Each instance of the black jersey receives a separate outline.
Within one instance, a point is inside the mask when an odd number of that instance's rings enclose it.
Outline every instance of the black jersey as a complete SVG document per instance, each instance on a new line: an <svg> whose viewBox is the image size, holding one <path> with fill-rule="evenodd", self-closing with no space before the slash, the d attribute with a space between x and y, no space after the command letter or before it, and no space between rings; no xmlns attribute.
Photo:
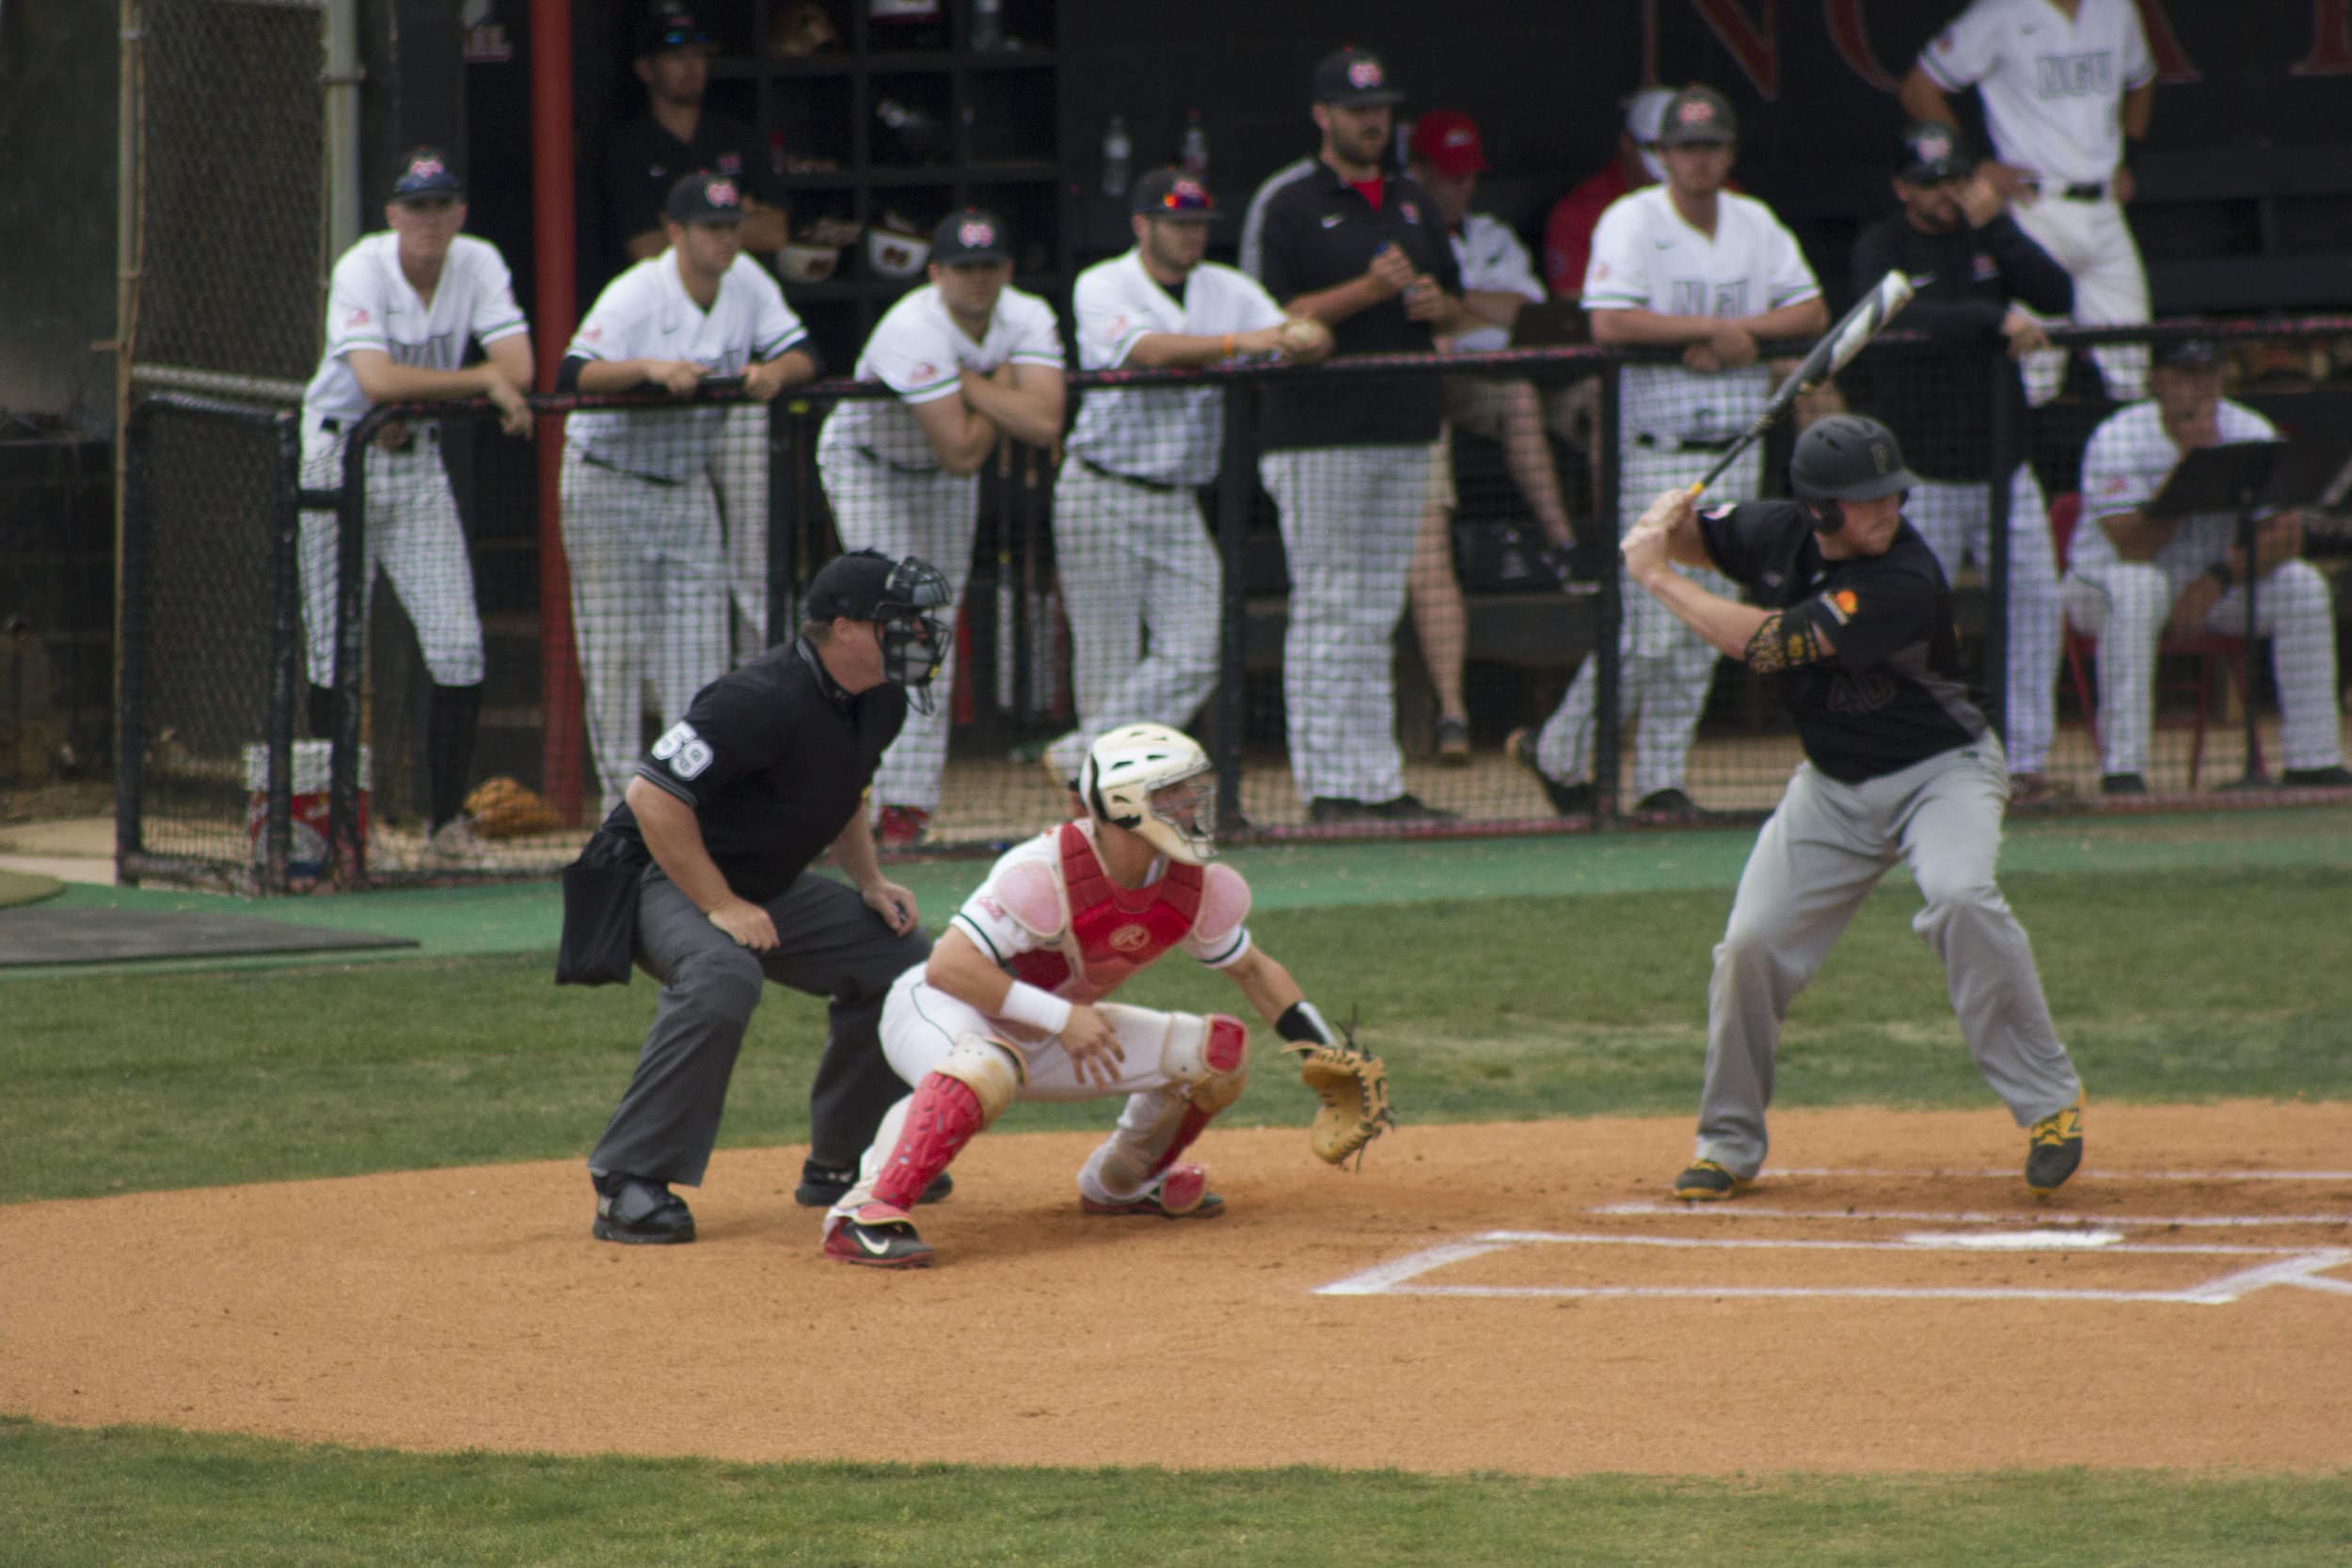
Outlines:
<svg viewBox="0 0 2352 1568"><path fill-rule="evenodd" d="M831 678L812 645L803 639L771 650L701 689L681 722L661 736L636 773L693 807L707 849L735 893L763 904L784 891L832 843L858 812L882 753L903 726L908 705L903 689L885 683L852 697ZM643 835L632 810L624 801L600 829L642 857Z"/></svg>
<svg viewBox="0 0 2352 1568"><path fill-rule="evenodd" d="M606 187L608 262L616 273L630 264L626 245L638 234L662 229L668 194L676 180L704 169L731 178L743 193L770 206L782 206L769 154L757 132L748 124L705 108L698 115L695 136L683 143L648 115L627 123L613 136L608 160Z"/></svg>
<svg viewBox="0 0 2352 1568"><path fill-rule="evenodd" d="M1281 187L1268 201L1263 217L1261 282L1279 304L1331 288L1361 276L1383 246L1392 244L1449 293L1461 293L1460 272L1442 219L1424 191L1407 176L1387 175L1378 207L1319 159L1310 172ZM1438 433L1442 408L1438 377L1364 375L1310 381L1295 388L1273 383L1264 388L1262 429L1267 450L1431 442ZM1435 347L1429 325L1407 317L1402 295L1358 313L1333 327L1335 355L1428 353Z"/></svg>
<svg viewBox="0 0 2352 1568"><path fill-rule="evenodd" d="M1832 659L1791 666L1779 675L1782 699L1795 721L1807 759L1834 779L1853 784L1894 772L1979 738L1989 727L1980 702L1967 685L1954 622L1951 590L1932 551L1908 522L1901 523L1887 552L1875 557L1825 561L1805 511L1794 501L1779 500L1703 509L1698 523L1710 556L1765 609L1782 610L1788 625L1816 628L1836 650Z"/></svg>

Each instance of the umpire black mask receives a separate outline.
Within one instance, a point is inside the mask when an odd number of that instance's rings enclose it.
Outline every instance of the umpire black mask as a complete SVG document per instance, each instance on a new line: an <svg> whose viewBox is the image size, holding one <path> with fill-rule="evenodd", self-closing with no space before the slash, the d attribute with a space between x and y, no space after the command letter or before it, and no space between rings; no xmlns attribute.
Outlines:
<svg viewBox="0 0 2352 1568"><path fill-rule="evenodd" d="M930 685L943 663L947 647L946 624L929 611L946 608L953 597L944 575L920 558L909 556L896 564L875 606L885 680L907 690L911 707L927 715L934 708Z"/></svg>

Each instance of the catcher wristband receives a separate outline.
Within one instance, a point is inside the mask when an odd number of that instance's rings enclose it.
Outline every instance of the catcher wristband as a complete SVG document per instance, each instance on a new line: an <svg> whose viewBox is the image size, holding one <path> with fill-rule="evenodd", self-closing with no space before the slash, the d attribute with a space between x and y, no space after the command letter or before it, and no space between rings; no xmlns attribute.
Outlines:
<svg viewBox="0 0 2352 1568"><path fill-rule="evenodd" d="M1277 1033L1285 1041L1326 1046L1334 1042L1335 1037L1323 1017L1311 1002L1301 999L1285 1010L1276 1022Z"/></svg>
<svg viewBox="0 0 2352 1568"><path fill-rule="evenodd" d="M1001 1017L1057 1036L1068 1025L1073 1010L1073 1004L1027 983L1015 980L998 1012Z"/></svg>

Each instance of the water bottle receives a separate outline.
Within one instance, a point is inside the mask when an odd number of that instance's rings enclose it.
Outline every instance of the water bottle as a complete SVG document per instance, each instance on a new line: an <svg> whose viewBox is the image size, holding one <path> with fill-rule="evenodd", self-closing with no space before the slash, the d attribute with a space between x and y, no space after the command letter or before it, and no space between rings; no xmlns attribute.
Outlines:
<svg viewBox="0 0 2352 1568"><path fill-rule="evenodd" d="M1124 198L1130 186L1133 150L1131 138L1121 116L1114 115L1110 119L1102 142L1102 188L1104 196L1115 198Z"/></svg>
<svg viewBox="0 0 2352 1568"><path fill-rule="evenodd" d="M1190 111L1188 121L1180 140L1179 166L1186 176L1205 183L1208 172L1209 157L1208 137L1198 109Z"/></svg>
<svg viewBox="0 0 2352 1568"><path fill-rule="evenodd" d="M1002 0L973 0L973 21L971 46L975 51L993 51L1003 47L1002 14Z"/></svg>

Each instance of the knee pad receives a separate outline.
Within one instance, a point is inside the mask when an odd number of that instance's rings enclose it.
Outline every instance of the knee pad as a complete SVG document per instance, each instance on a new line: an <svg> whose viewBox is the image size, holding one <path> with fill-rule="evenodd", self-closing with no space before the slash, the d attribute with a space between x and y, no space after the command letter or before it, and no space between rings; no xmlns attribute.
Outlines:
<svg viewBox="0 0 2352 1568"><path fill-rule="evenodd" d="M1225 1015L1200 1015L1160 1011L1109 1003L1097 1005L1130 1055L1129 1060L1156 1061L1164 1077L1184 1087L1192 1103L1213 1113L1238 1099L1247 1071L1247 1030L1239 1019Z"/></svg>
<svg viewBox="0 0 2352 1568"><path fill-rule="evenodd" d="M959 1035L952 1049L933 1070L961 1082L972 1089L981 1110L981 1130L988 1128L1017 1097L1025 1080L1025 1061L1018 1050L1007 1043L977 1034Z"/></svg>

